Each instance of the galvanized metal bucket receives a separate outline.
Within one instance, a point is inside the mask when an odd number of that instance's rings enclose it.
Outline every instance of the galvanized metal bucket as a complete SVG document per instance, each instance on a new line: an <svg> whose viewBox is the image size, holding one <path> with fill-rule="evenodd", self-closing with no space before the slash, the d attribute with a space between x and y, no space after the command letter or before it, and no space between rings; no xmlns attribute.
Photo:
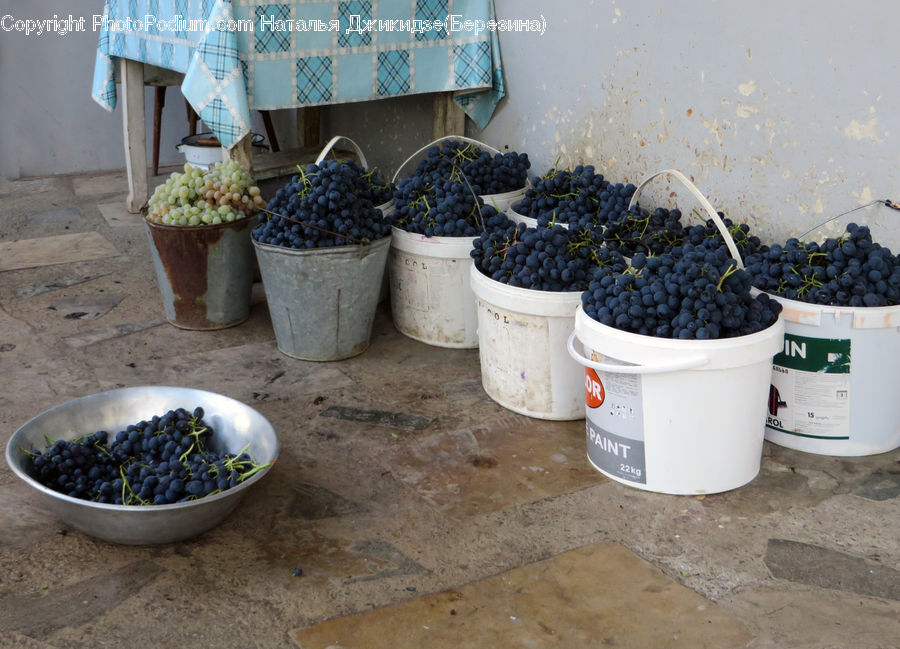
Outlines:
<svg viewBox="0 0 900 649"><path fill-rule="evenodd" d="M254 270L254 257L250 235L255 218L247 217L238 221L213 225L191 226L169 226L146 220L151 252L167 320L176 327L194 330L217 330L241 324L249 317Z"/></svg>
<svg viewBox="0 0 900 649"><path fill-rule="evenodd" d="M322 361L340 360L360 354L368 348L391 239L387 236L369 244L300 250L253 242L255 249L278 348L282 353L301 360Z"/></svg>

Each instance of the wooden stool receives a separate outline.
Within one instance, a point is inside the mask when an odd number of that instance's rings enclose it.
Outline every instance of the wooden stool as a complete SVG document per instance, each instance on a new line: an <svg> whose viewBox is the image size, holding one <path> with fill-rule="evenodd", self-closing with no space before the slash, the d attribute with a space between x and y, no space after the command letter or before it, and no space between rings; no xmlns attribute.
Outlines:
<svg viewBox="0 0 900 649"><path fill-rule="evenodd" d="M162 112L165 104L167 86L180 85L184 75L150 65L145 65L144 84L155 88L154 103L153 130L152 168L154 177L159 174L159 153ZM280 150L269 111L261 110L260 112L272 152L276 152ZM185 100L189 130L189 135L195 135L197 123L199 117L190 104Z"/></svg>

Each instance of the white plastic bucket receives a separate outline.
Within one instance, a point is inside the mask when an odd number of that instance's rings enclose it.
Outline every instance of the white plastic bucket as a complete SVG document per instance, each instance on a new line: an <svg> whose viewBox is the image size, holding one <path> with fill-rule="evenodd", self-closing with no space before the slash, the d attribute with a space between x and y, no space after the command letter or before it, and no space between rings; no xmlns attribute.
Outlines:
<svg viewBox="0 0 900 649"><path fill-rule="evenodd" d="M452 348L476 348L478 344L475 298L469 283L469 272L474 263L470 255L474 238L460 237L429 237L393 228L391 246L388 257L391 308L394 325L404 335L430 345Z"/></svg>
<svg viewBox="0 0 900 649"><path fill-rule="evenodd" d="M485 204L493 207L499 212L505 213L511 205L518 202L523 198L530 184L527 178L525 184L522 188L503 193L479 195ZM463 136L451 135L439 138L422 147L407 158L396 170L391 182L396 183L401 172L413 159L433 146L447 140L456 140L468 142L495 154L501 153L498 149L477 140Z"/></svg>
<svg viewBox="0 0 900 649"><path fill-rule="evenodd" d="M537 219L525 215L517 211L518 202L511 204L507 212L507 217L517 224L524 223L526 227L533 228L537 226Z"/></svg>
<svg viewBox="0 0 900 649"><path fill-rule="evenodd" d="M579 305L575 318L575 329L568 343L569 354L585 367L582 390L586 401L586 435L589 462L599 471L615 481L644 490L672 494L707 494L732 490L749 482L759 473L766 422L765 398L768 393L772 359L782 345L784 326L782 318L766 330L746 336L714 340L676 340L629 333L603 325L586 315ZM586 357L573 346L575 337L584 345Z"/></svg>
<svg viewBox="0 0 900 649"><path fill-rule="evenodd" d="M842 456L861 456L887 452L900 447L900 321L900 307L844 307L816 305L769 295L783 305L782 315L785 321L785 334L782 348L774 360L768 404L766 439L782 446L815 454Z"/></svg>
<svg viewBox="0 0 900 649"><path fill-rule="evenodd" d="M575 420L584 418L583 383L578 365L566 353L566 340L573 331L575 310L581 301L581 292L550 292L510 286L486 277L473 264L471 268L471 284L476 300L479 352L483 387L491 398L505 408L535 418L551 420Z"/></svg>
<svg viewBox="0 0 900 649"><path fill-rule="evenodd" d="M634 334L603 325L586 315L579 304L576 314L574 331L567 344L569 354L586 368L583 375L588 459L601 473L623 484L650 491L673 494L701 494L728 491L750 482L759 473L766 422L765 398L768 393L772 359L782 345L785 325L781 316L770 328L752 335L714 340L679 340ZM679 180L699 202L718 229L739 269L744 267L732 237L710 202L680 171L668 169L651 174L638 185L628 209L634 207L643 188L659 175L670 175ZM576 336L584 346L587 357L574 348Z"/></svg>
<svg viewBox="0 0 900 649"><path fill-rule="evenodd" d="M505 193L481 195L485 205L494 207L499 212L508 214L513 204L517 203L523 199L528 187L527 180L526 185L520 189Z"/></svg>

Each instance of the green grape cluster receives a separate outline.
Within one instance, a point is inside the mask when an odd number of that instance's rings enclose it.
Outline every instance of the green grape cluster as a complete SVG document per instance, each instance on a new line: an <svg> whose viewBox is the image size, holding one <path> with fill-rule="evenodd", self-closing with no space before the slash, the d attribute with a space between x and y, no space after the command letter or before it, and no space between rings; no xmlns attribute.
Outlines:
<svg viewBox="0 0 900 649"><path fill-rule="evenodd" d="M228 160L215 164L209 171L186 163L183 173L172 173L166 181L155 190L149 202L148 220L166 225L187 226L210 225L231 222L257 213L265 204L258 187L253 184L249 172L233 160Z"/></svg>

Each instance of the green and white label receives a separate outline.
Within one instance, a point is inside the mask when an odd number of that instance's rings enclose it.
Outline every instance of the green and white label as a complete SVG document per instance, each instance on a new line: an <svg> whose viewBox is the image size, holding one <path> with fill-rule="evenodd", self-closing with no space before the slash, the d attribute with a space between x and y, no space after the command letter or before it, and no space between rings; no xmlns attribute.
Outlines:
<svg viewBox="0 0 900 649"><path fill-rule="evenodd" d="M824 339L785 334L783 350L775 356L768 403L767 424L772 429L792 434L823 439L849 439L851 359L851 341L847 339Z"/></svg>

